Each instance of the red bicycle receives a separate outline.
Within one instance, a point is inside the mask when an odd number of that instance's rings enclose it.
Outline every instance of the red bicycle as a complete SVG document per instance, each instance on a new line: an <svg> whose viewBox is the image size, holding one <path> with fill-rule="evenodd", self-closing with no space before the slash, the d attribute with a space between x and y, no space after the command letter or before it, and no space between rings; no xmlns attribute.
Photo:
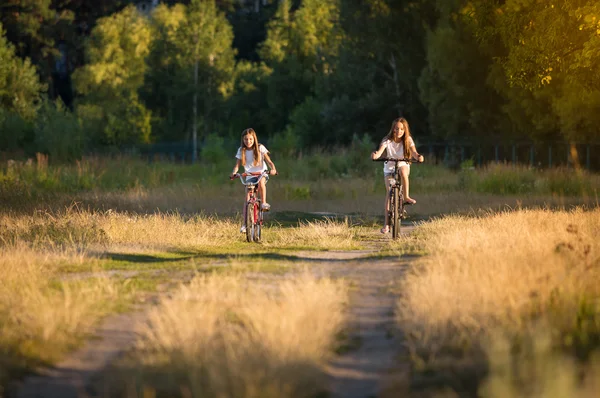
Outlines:
<svg viewBox="0 0 600 398"><path fill-rule="evenodd" d="M245 213L246 237L248 242L259 242L261 239L261 235L264 217L261 199L257 196L258 185L262 179L267 177L270 173L268 170L263 172L245 173L237 173L230 178L232 180L237 177L240 178L241 183L246 186L249 195L244 207ZM247 181L243 179L248 176L253 176L258 178Z"/></svg>

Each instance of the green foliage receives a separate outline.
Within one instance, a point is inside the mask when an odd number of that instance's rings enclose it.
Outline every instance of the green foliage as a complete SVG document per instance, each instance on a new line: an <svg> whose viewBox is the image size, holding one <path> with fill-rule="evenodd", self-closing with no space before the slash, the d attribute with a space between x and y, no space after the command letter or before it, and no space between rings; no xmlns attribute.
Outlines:
<svg viewBox="0 0 600 398"><path fill-rule="evenodd" d="M600 137L596 126L598 122L597 105L600 97L600 66L591 60L600 57L600 41L597 31L597 21L600 16L600 6L594 0L568 1L555 3L515 0L499 4L490 12L486 2L477 2L473 12L477 15L489 14L490 18L485 20L486 24L480 24L476 30L477 34L488 49L502 73L502 79L507 82L501 92L506 97L511 111L522 107L538 133L547 136L558 131L569 140L592 140ZM527 131L523 127L522 112L515 112L521 135ZM500 77L495 75L496 87L502 86L498 82ZM512 114L507 112L507 117L512 118Z"/></svg>
<svg viewBox="0 0 600 398"><path fill-rule="evenodd" d="M478 177L474 185L474 190L478 192L507 195L505 194L524 194L534 192L534 185L536 178L535 173L533 169L519 168L509 166L497 165L491 165L482 173Z"/></svg>
<svg viewBox="0 0 600 398"><path fill-rule="evenodd" d="M73 77L76 89L83 97L77 106L86 108L82 113L89 113L90 109L95 109L95 116L102 127L100 141L106 144L116 145L149 142L151 137L151 114L139 99L137 91L143 83L146 69L145 59L148 54L151 40L150 30L147 20L139 14L135 7L130 6L118 13L98 21L87 44L87 54L89 63L75 71Z"/></svg>
<svg viewBox="0 0 600 398"><path fill-rule="evenodd" d="M429 31L426 37L427 63L419 79L420 97L429 110L429 122L432 133L437 136L447 138L454 137L483 135L501 131L506 135L505 125L502 121L500 110L501 100L487 82L492 59L479 44L473 30L475 16L471 13L459 10L468 2L459 2L455 9L450 8L443 12L436 26Z"/></svg>
<svg viewBox="0 0 600 398"><path fill-rule="evenodd" d="M335 72L335 64L344 35L339 23L340 13L340 0L317 1L313 0L303 1L298 9L293 11L290 0L284 0L279 3L277 12L267 26L267 37L259 51L260 58L274 70L267 81L267 100L270 123L270 130L275 132L283 130L295 108L300 105L304 108L300 113L313 112L314 101L311 100L317 79ZM298 131L309 131L305 126L299 126Z"/></svg>
<svg viewBox="0 0 600 398"><path fill-rule="evenodd" d="M79 120L59 101L52 103L48 100L45 100L36 118L34 130L36 150L49 155L51 161L58 162L72 161L81 157L85 146L84 139L84 135Z"/></svg>
<svg viewBox="0 0 600 398"><path fill-rule="evenodd" d="M365 134L361 137L355 133L352 137L352 141L349 150L348 159L352 167L352 174L359 176L364 170L368 170L372 165L372 161L370 155L375 147L374 143L369 135Z"/></svg>
<svg viewBox="0 0 600 398"><path fill-rule="evenodd" d="M34 135L33 130L33 122L23 118L17 113L13 111L5 111L0 107L0 133L0 151L16 151L20 149L27 148L31 143L31 139Z"/></svg>
<svg viewBox="0 0 600 398"><path fill-rule="evenodd" d="M25 59L31 59L38 68L44 80L50 78L54 67L52 58L59 55L56 45L57 39L73 41L77 25L73 23L74 11L65 7L66 3L72 0L58 2L51 0L4 0L0 6L0 22L6 30L8 39L15 44L18 57Z"/></svg>
<svg viewBox="0 0 600 398"><path fill-rule="evenodd" d="M227 155L224 143L224 139L218 135L213 133L208 135L205 139L204 143L201 150L200 156L201 160L205 163L210 163L215 164L221 162Z"/></svg>
<svg viewBox="0 0 600 398"><path fill-rule="evenodd" d="M325 127L323 124L323 120L320 116L321 112L321 105L319 101L312 97L308 97L304 102L295 108L289 118L292 126L291 131L300 138L301 148L308 148L316 143L322 142L323 131L325 131Z"/></svg>
<svg viewBox="0 0 600 398"><path fill-rule="evenodd" d="M590 174L583 172L578 172L576 173L571 170L559 169L547 171L540 180L536 184L541 191L559 195L570 196L574 196L593 195L597 193L593 190L599 187L594 188L593 179Z"/></svg>
<svg viewBox="0 0 600 398"><path fill-rule="evenodd" d="M253 63L246 61L237 62L234 74L234 94L227 99L225 112L228 123L224 127L230 135L239 135L250 123L260 136L264 132L268 134L278 133L272 129L273 123L269 110L265 105L267 102L267 81L273 70L263 63Z"/></svg>
<svg viewBox="0 0 600 398"><path fill-rule="evenodd" d="M300 149L300 136L294 132L291 128L287 127L283 133L277 134L271 137L269 141L269 150L273 153L279 158L285 158L292 157L296 155Z"/></svg>
<svg viewBox="0 0 600 398"><path fill-rule="evenodd" d="M41 84L35 68L31 63L29 59L22 60L16 56L14 46L6 39L2 25L0 23L0 109L4 109L11 112L15 112L20 116L30 120L34 117L38 107L41 93L45 91L45 86Z"/></svg>
<svg viewBox="0 0 600 398"><path fill-rule="evenodd" d="M223 13L218 10L214 1L201 1L193 0L189 6L177 5L170 8L166 6L159 6L152 15L151 24L155 39L152 44L148 60L149 69L143 89L143 97L152 111L156 112L160 138L181 139L188 136L193 125L194 101L197 102L198 125L201 129L200 135L207 135L209 131L218 131L226 121L225 101L231 96L234 85L235 67L234 57L235 52L231 45L233 40L233 32L230 24Z"/></svg>

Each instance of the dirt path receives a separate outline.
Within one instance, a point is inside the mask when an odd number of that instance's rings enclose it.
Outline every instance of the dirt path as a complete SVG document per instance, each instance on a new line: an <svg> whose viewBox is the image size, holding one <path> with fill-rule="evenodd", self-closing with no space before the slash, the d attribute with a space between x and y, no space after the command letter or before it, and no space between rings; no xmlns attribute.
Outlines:
<svg viewBox="0 0 600 398"><path fill-rule="evenodd" d="M333 277L342 277L348 280L353 287L351 291L347 328L347 346L329 365L327 370L330 378L329 391L332 398L362 398L379 397L394 384L408 376L408 364L404 365L398 363L398 358L403 352L402 336L395 323L394 314L396 297L393 290L409 265L411 260L400 261L396 258L368 259L363 258L376 252L376 248L370 251L354 252L309 252L299 253L301 257L322 260L321 269ZM406 228L402 233L410 233L413 228ZM379 246L377 238L372 245Z"/></svg>
<svg viewBox="0 0 600 398"><path fill-rule="evenodd" d="M27 377L15 393L10 395L19 398L78 398L90 396L87 390L88 385L94 375L100 372L135 342L136 335L134 326L146 320L146 312L138 312L111 316L107 318L96 332L97 337L53 368L41 370L39 375Z"/></svg>
<svg viewBox="0 0 600 398"><path fill-rule="evenodd" d="M352 285L346 335L346 343L339 354L328 366L330 398L366 398L379 396L389 383L392 369L397 374L407 372L407 368L398 367L397 359L402 350L402 342L394 320L395 296L392 289L405 272L410 260L400 261L396 258L366 258L376 252L384 237L374 235L371 250L359 251L299 252L297 257L311 261L315 272L334 277L344 277ZM108 367L110 363L128 350L136 339L136 325L144 321L146 317L144 310L135 313L110 316L97 331L98 338L91 341L53 369L45 370L39 375L27 377L9 396L21 398L87 397L93 394L87 387L92 377ZM404 233L409 233L412 228L405 228Z"/></svg>

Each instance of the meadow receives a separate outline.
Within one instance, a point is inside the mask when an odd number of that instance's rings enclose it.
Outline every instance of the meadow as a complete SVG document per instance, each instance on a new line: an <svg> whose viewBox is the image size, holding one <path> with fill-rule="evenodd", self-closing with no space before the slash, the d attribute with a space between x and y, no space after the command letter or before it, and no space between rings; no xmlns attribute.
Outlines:
<svg viewBox="0 0 600 398"><path fill-rule="evenodd" d="M383 184L379 167L351 148L332 155L322 152L276 161L280 175L269 181L269 201L274 205L262 245L248 245L239 234L242 185L228 180L229 163L184 165L119 158L89 158L72 165L51 165L41 156L34 162L4 164L0 170L0 386L62 358L92 336L94 328L107 314L130 311L153 297L161 297L135 348L120 366L138 383L170 392L186 386L182 396L211 390L212 396L316 396L325 390L323 367L335 352L343 328L349 287L345 281L316 275L295 254L301 250L356 250L370 248L381 220ZM493 397L563 391L584 396L594 389L593 375L598 375L600 335L599 245L599 175L569 169L539 170L496 163L481 169L449 170L440 165L414 165L411 176L411 191L419 203L408 210L418 227L412 236L377 246L373 256L415 257L414 265L398 284L397 324L405 335L409 354L404 359L414 366L415 379L408 388L417 394L477 394Z"/></svg>

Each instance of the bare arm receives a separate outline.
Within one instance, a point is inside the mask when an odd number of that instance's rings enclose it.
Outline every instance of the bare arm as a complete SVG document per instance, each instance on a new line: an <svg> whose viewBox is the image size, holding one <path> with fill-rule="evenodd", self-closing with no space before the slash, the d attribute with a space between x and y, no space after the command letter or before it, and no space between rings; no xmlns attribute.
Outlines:
<svg viewBox="0 0 600 398"><path fill-rule="evenodd" d="M240 159L236 159L236 163L232 171L232 176L236 174L240 166Z"/></svg>
<svg viewBox="0 0 600 398"><path fill-rule="evenodd" d="M379 158L382 154L386 148L386 146L385 144L381 144L379 148L371 153L371 159L373 159L374 160Z"/></svg>
<svg viewBox="0 0 600 398"><path fill-rule="evenodd" d="M265 161L268 165L270 169L271 173L271 174L276 175L277 173L276 168L270 157L268 153L265 153L264 155L264 159Z"/></svg>
<svg viewBox="0 0 600 398"><path fill-rule="evenodd" d="M424 161L424 157L417 152L416 148L417 147L413 144L410 148L412 158L418 160L419 162L423 162Z"/></svg>

